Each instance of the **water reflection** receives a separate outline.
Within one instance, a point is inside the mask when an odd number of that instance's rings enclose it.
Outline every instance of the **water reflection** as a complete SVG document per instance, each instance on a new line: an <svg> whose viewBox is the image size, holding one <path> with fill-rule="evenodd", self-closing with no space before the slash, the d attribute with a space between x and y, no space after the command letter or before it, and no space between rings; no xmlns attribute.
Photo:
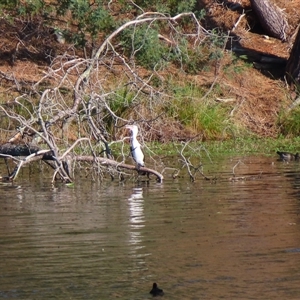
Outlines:
<svg viewBox="0 0 300 300"><path fill-rule="evenodd" d="M140 188L134 188L132 193L128 200L130 216L130 244L137 244L141 242L142 235L141 232L141 228L145 227L144 223L145 219L144 212L143 188L139 187Z"/></svg>
<svg viewBox="0 0 300 300"><path fill-rule="evenodd" d="M130 216L130 225L129 223L130 231L130 237L129 242L134 248L132 249L136 250L145 247L139 245L142 241L142 237L141 229L145 226L144 223L144 207L143 192L143 188L139 187L133 189L133 193L131 195L128 199L129 210Z"/></svg>
<svg viewBox="0 0 300 300"><path fill-rule="evenodd" d="M270 158L245 158L235 169L236 175L246 179L229 182L233 168L241 158L234 158L204 167L204 171L211 176L218 175L218 180L214 182L199 180L192 184L187 178L173 180L168 178L161 184L153 182L146 186L136 186L130 183L122 185L115 182L94 183L82 180L71 189L63 185L54 187L45 180L23 176L16 185L0 185L0 298L13 299L150 299L149 292L154 281L164 288L166 299L299 299L300 270L298 266L300 242L299 164L286 164L274 161Z"/></svg>
<svg viewBox="0 0 300 300"><path fill-rule="evenodd" d="M137 228L140 226L144 226L143 224L139 224L144 222L144 211L143 188L139 187L141 188L134 188L132 194L128 199L130 214L130 220L132 228Z"/></svg>

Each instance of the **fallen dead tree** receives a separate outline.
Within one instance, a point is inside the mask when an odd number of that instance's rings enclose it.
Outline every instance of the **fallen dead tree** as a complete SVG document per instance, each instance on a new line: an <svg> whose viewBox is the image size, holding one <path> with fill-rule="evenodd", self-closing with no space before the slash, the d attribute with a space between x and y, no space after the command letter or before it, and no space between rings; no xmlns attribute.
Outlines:
<svg viewBox="0 0 300 300"><path fill-rule="evenodd" d="M11 134L12 128L17 128L17 133L0 147L0 157L13 160L16 166L6 177L10 180L15 180L22 167L38 160L45 162L54 170L53 181L59 178L64 182L74 182L73 170L84 162L99 169L99 175L109 167L115 170L116 174L122 174L119 169L135 170L140 174L153 174L159 182L164 178L158 171L143 167L138 169L133 165L124 164L125 158L122 145L121 155L123 156L122 162L114 161L109 144L119 142L123 144L122 137L115 138L113 131L119 130L123 131L124 125L135 123L141 125L142 132L146 132L154 121L162 117L161 106L165 101L170 101L170 97L150 82L155 72L142 73L132 58L139 52L140 48L132 49L132 57L128 58L124 56L123 49L119 47L118 36L127 29L133 28L133 35L139 26L144 26L150 30L155 23L163 24L170 29L172 39L166 43L166 38L160 41L177 50L181 38L189 39L194 45L198 45L212 34L202 27L193 13L183 13L173 17L159 13L143 13L134 20L126 22L109 35L98 47L91 58L82 58L66 53L55 58L47 71L28 89L5 105L0 104L0 115L4 121L3 130L7 130L7 123ZM181 20L188 20L192 24L187 32L180 24ZM131 115L122 115L117 111L128 107ZM145 114L140 108L141 103L149 101ZM153 109L156 104L158 109ZM106 157L101 157L102 152Z"/></svg>
<svg viewBox="0 0 300 300"><path fill-rule="evenodd" d="M16 164L16 166L12 172L8 171L8 175L0 177L4 180L12 181L16 179L21 168L28 164L39 160L44 162L51 166L55 170L53 178L53 182L55 179L57 174L59 174L62 180L67 183L72 182L73 178L72 174L73 172L71 166L76 162L87 162L91 164L98 164L101 166L108 166L113 167L117 170L122 169L132 170L132 171L136 170L139 174L148 175L154 175L159 183L163 180L163 175L156 171L149 168L143 167L137 168L136 166L115 161L116 160L101 157L87 156L78 155L78 156L65 155L64 157L56 158L51 150L44 150L32 145L16 145L9 143L7 143L0 146L0 158L9 159L13 160ZM57 168L54 163L56 161L61 161L61 165Z"/></svg>

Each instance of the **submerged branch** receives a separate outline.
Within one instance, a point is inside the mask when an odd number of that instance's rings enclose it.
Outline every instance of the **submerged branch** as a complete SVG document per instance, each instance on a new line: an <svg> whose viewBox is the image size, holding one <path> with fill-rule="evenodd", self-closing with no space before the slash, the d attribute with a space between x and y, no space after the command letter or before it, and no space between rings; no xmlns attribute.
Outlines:
<svg viewBox="0 0 300 300"><path fill-rule="evenodd" d="M51 167L55 169L53 180L58 173L64 182L68 182L72 181L69 175L69 171L67 165L70 165L69 161L74 162L78 162L99 163L103 166L111 166L117 169L121 168L131 170L135 170L141 173L151 174L155 176L158 182L162 182L163 178L163 175L156 171L149 168L144 167L136 168L136 166L118 162L114 160L106 158L101 157L78 155L74 156L70 155L67 155L72 148L74 148L77 143L83 140L87 140L84 138L80 139L75 143L62 156L58 157L54 157L52 150L42 150L35 146L23 145L15 145L8 143L0 146L0 158L11 158L18 164L13 171L8 177L9 180L15 180L21 168L26 165L32 162L39 160L45 161L48 165L50 161L58 162L58 165L54 165L50 163Z"/></svg>
<svg viewBox="0 0 300 300"><path fill-rule="evenodd" d="M101 165L106 166L112 166L116 168L121 168L131 170L135 170L139 172L144 173L144 172L156 176L158 182L162 182L163 178L162 174L152 169L144 167L139 167L141 168L137 169L136 166L118 162L114 160L106 158L99 157L95 158L94 156L82 156L78 155L73 158L74 161L79 162L99 162Z"/></svg>

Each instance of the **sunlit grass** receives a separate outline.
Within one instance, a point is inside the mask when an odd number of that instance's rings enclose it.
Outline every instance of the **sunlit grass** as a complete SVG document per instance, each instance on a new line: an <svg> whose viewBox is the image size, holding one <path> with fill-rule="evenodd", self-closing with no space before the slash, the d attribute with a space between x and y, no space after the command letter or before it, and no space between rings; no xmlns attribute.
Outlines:
<svg viewBox="0 0 300 300"><path fill-rule="evenodd" d="M280 128L281 133L286 136L299 136L300 134L300 108L296 108L287 113L286 112L282 112L279 116L278 124Z"/></svg>
<svg viewBox="0 0 300 300"><path fill-rule="evenodd" d="M183 86L179 86L172 82L168 89L173 92L173 96L172 100L168 102L165 108L167 116L179 121L193 132L200 133L203 138L208 139L219 139L224 138L227 134L229 128L232 132L235 129L230 117L230 113L228 107L224 107L219 103L214 102L212 98L205 97L205 90L199 86L191 83L187 83ZM218 85L215 86L216 91L213 91L213 95L218 94Z"/></svg>
<svg viewBox="0 0 300 300"><path fill-rule="evenodd" d="M250 155L262 155L269 156L276 155L276 150L284 151L288 151L293 153L300 152L300 137L289 139L282 137L277 138L279 139L265 138L247 137L249 138L239 138L221 141L190 142L191 148L196 149L201 149L198 151L203 151L207 152L212 155L241 155L245 156ZM178 154L178 149L180 149L184 146L184 142L162 144L155 142L151 143L147 143L147 146L158 155L173 155ZM194 152L191 150L186 154L192 157ZM185 149L188 151L189 147Z"/></svg>

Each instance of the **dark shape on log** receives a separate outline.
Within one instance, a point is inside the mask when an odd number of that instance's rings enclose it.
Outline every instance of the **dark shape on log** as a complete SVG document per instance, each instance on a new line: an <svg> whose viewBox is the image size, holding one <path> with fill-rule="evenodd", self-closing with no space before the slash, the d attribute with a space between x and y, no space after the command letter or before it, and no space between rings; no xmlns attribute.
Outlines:
<svg viewBox="0 0 300 300"><path fill-rule="evenodd" d="M108 159L113 159L112 151L111 150L107 142L105 141L103 141L104 145L105 145L105 149L100 152L99 155L100 155L105 152Z"/></svg>
<svg viewBox="0 0 300 300"><path fill-rule="evenodd" d="M7 144L0 145L0 157L6 157L3 155L18 156L28 156L41 150L40 148L34 145L26 144L21 144L17 145L10 143L5 143ZM53 155L50 151L49 153L45 153L43 156L43 160L53 160Z"/></svg>
<svg viewBox="0 0 300 300"><path fill-rule="evenodd" d="M40 148L36 146L23 144L17 145L9 143L7 143L0 146L0 155L2 154L14 156L27 156L37 152L41 149Z"/></svg>
<svg viewBox="0 0 300 300"><path fill-rule="evenodd" d="M158 287L157 284L158 283L153 283L153 286L150 292L151 295L152 293L153 297L159 296L163 296L164 294L163 290Z"/></svg>
<svg viewBox="0 0 300 300"><path fill-rule="evenodd" d="M277 151L277 153L279 156L279 160L284 161L298 161L299 159L299 155L298 153L294 154L293 153L285 152Z"/></svg>
<svg viewBox="0 0 300 300"><path fill-rule="evenodd" d="M0 158L7 158L8 155L12 157L16 156L25 157L21 162L22 165L26 164L39 159L50 165L53 169L57 169L57 165L53 163L56 159L52 151L50 150L43 150L36 146L31 144L22 144L17 145L9 143L5 143L7 144L0 145ZM149 175L152 174L156 176L158 182L162 182L163 178L163 175L154 170L148 168L142 167L138 170L137 170L136 166L124 164L114 160L106 158L90 156L83 156L77 155L71 158L74 162L79 161L90 162L92 163L96 161L104 166L112 166L118 169L123 168L131 170L136 170L139 172L144 172ZM65 171L66 175L70 177L66 179L65 173L61 175L64 180L70 182L71 174L71 169L68 160L63 160L61 168ZM19 167L17 166L13 172L8 171L9 175L9 180L13 180L16 174L18 173ZM30 155L35 154L32 156Z"/></svg>
<svg viewBox="0 0 300 300"><path fill-rule="evenodd" d="M111 148L110 150L109 146L107 142L103 142L105 143L105 150L107 157L108 159L109 157L109 159L113 157L112 155Z"/></svg>

